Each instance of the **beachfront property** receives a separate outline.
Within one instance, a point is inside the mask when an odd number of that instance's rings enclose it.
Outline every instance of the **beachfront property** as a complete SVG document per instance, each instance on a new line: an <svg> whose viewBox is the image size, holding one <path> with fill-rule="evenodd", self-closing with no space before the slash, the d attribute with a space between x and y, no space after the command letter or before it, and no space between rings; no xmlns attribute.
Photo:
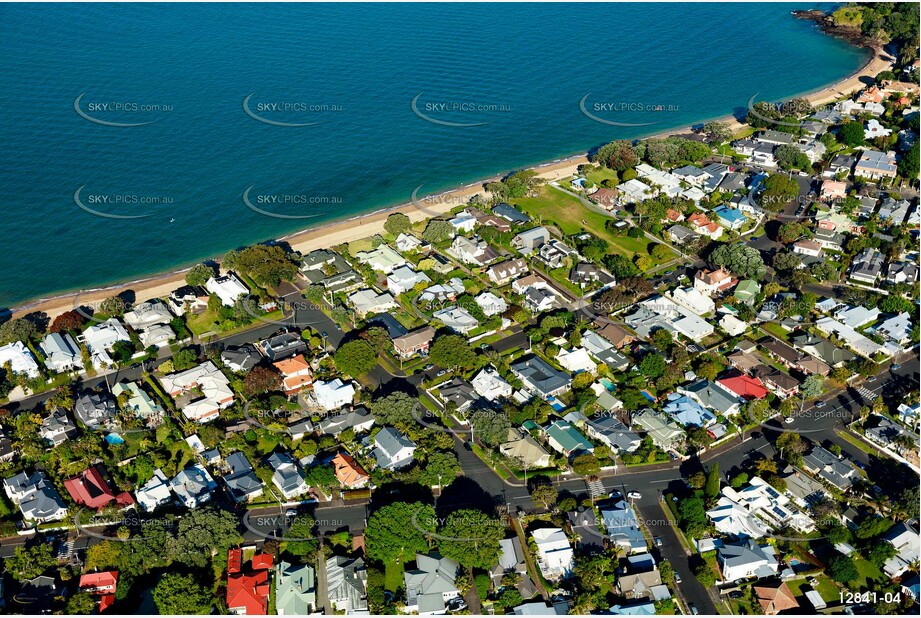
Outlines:
<svg viewBox="0 0 921 618"><path fill-rule="evenodd" d="M223 276L213 277L209 278L205 285L205 289L211 294L216 295L224 306L233 307L240 298L247 296L250 292L249 288L233 273L228 273Z"/></svg>
<svg viewBox="0 0 921 618"><path fill-rule="evenodd" d="M84 367L81 350L72 335L68 333L48 333L41 342L41 349L45 356L45 364L48 369L56 373L63 373L73 371L82 371ZM29 370L37 373L38 368L31 356L26 357L21 352L10 359L11 367L14 372L29 374ZM7 355L3 349L9 346L3 346L0 350L0 365L7 361L2 359ZM20 367L18 371L12 361L15 357ZM24 359L27 363L23 366ZM21 342L15 342L22 346Z"/></svg>
<svg viewBox="0 0 921 618"><path fill-rule="evenodd" d="M103 369L116 364L110 355L116 342L130 342L130 337L122 324L116 318L112 317L103 322L94 325L84 330L82 334L77 337L78 341L87 347L91 357L93 366L97 369Z"/></svg>

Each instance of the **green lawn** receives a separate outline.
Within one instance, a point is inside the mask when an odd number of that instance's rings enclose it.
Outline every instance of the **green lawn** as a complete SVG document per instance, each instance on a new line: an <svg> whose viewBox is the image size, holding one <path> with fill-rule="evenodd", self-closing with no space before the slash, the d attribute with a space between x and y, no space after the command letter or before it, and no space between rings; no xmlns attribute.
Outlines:
<svg viewBox="0 0 921 618"><path fill-rule="evenodd" d="M590 172L585 174L585 178L597 186L601 186L601 183L605 180L617 180L617 175L615 171L604 167L598 166Z"/></svg>
<svg viewBox="0 0 921 618"><path fill-rule="evenodd" d="M873 587L869 585L872 580L885 579L885 577L878 567L870 561L860 558L854 561L859 574L859 578L856 583L859 588L867 587L871 588Z"/></svg>
<svg viewBox="0 0 921 618"><path fill-rule="evenodd" d="M878 456L884 452L879 449L875 448L866 442L856 437L849 431L835 429L835 433L850 444L862 451L870 455Z"/></svg>
<svg viewBox="0 0 921 618"><path fill-rule="evenodd" d="M839 588L831 579L824 575L816 575L818 583L815 589L826 602L836 602L840 600ZM790 589L792 594L796 597L805 595L804 587L808 589L813 588L805 579L787 581L787 584Z"/></svg>
<svg viewBox="0 0 921 618"><path fill-rule="evenodd" d="M234 329L223 331L219 330L218 317L218 313L208 309L199 314L191 316L187 319L187 325L194 335L199 336L204 333L209 332L217 332L223 335L227 335L243 331L258 325L260 320L281 320L284 318L283 311L279 310L274 311L267 314L249 324Z"/></svg>
<svg viewBox="0 0 921 618"><path fill-rule="evenodd" d="M404 582L404 564L397 562L387 562L385 565L385 576L384 581L385 589L392 592L396 592Z"/></svg>
<svg viewBox="0 0 921 618"><path fill-rule="evenodd" d="M627 236L617 236L605 230L605 222L613 218L586 208L579 199L566 192L550 186L543 186L538 197L527 197L514 200L512 204L533 217L539 217L545 222L555 224L565 236L587 231L609 242L615 252L630 258L637 254L648 255L647 247L652 241L647 238L634 239ZM662 263L649 256L656 265Z"/></svg>

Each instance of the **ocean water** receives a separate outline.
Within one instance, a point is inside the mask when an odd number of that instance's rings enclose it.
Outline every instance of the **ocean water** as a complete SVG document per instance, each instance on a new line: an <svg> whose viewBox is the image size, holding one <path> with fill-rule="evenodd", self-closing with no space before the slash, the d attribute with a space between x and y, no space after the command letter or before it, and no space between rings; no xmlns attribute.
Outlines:
<svg viewBox="0 0 921 618"><path fill-rule="evenodd" d="M863 64L867 53L821 34L811 23L793 19L790 10L827 4L464 4L4 5L0 6L0 103L2 107L0 173L3 200L0 227L0 307L69 290L89 288L164 271L313 225L408 201L417 186L421 196L502 172L577 153L616 138L635 137L716 117L744 108L751 96L774 100L806 92L840 80Z"/></svg>

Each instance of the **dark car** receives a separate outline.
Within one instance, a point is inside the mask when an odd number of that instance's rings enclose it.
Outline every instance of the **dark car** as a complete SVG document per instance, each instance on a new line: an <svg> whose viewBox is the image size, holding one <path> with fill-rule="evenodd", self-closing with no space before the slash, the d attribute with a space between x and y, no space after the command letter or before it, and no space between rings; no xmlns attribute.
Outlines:
<svg viewBox="0 0 921 618"><path fill-rule="evenodd" d="M472 446L470 442L468 441L464 441L463 444L464 448L468 451L472 451Z"/></svg>

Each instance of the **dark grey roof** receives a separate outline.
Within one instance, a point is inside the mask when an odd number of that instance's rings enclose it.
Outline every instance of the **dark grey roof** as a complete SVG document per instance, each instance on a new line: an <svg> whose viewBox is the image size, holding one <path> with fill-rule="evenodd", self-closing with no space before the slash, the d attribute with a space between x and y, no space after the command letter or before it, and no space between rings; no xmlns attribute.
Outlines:
<svg viewBox="0 0 921 618"><path fill-rule="evenodd" d="M77 417L85 425L89 427L94 427L101 423L104 423L113 418L118 410L116 402L102 393L90 392L82 395L76 400L74 410Z"/></svg>
<svg viewBox="0 0 921 618"><path fill-rule="evenodd" d="M245 344L240 346L228 346L221 354L221 358L225 365L239 366L241 371L247 371L257 365L261 359L255 347L250 344Z"/></svg>
<svg viewBox="0 0 921 618"><path fill-rule="evenodd" d="M511 364L510 369L521 378L529 382L543 395L549 395L556 391L569 385L571 381L570 375L562 371L555 369L542 359L534 355L530 355L522 358Z"/></svg>
<svg viewBox="0 0 921 618"><path fill-rule="evenodd" d="M389 336L392 339L405 335L408 331L393 315L385 313L374 315L366 321L370 324L375 324L387 330Z"/></svg>
<svg viewBox="0 0 921 618"><path fill-rule="evenodd" d="M516 223L526 223L530 221L530 217L519 210L504 202L493 207L493 213L496 215Z"/></svg>
<svg viewBox="0 0 921 618"><path fill-rule="evenodd" d="M335 435L349 428L355 428L356 426L365 424L370 421L373 423L374 418L366 407L357 407L354 409L323 420L318 425L319 432L324 435Z"/></svg>

